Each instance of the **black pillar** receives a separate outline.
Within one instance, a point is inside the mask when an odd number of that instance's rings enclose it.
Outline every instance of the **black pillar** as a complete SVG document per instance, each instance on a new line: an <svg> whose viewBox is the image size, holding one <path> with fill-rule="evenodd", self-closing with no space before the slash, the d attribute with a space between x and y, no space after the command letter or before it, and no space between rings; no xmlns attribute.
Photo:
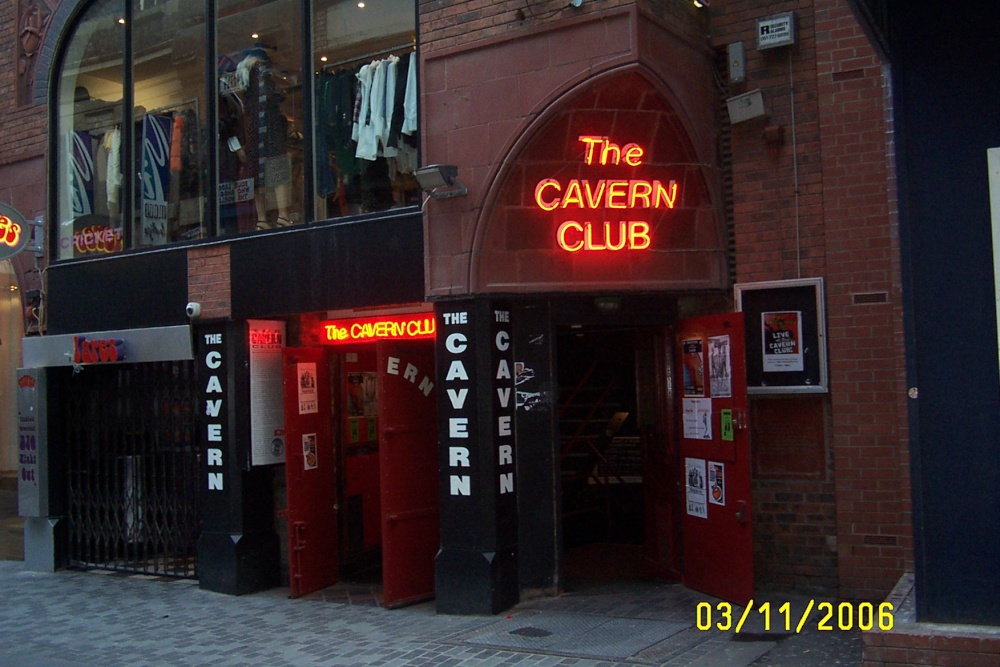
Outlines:
<svg viewBox="0 0 1000 667"><path fill-rule="evenodd" d="M517 457L518 501L521 507L531 509L520 514L519 521L519 576L521 589L537 589L554 595L562 586L561 494L557 423L558 389L556 378L554 334L548 300L518 303L514 307L514 339L515 361Z"/></svg>
<svg viewBox="0 0 1000 667"><path fill-rule="evenodd" d="M198 567L200 587L211 591L239 595L278 585L279 580L279 542L273 527L272 467L252 468L249 464L249 406L248 347L246 327L242 321L204 325L195 330L195 349L199 388L199 437L201 449L202 489L202 532L198 541Z"/></svg>
<svg viewBox="0 0 1000 667"><path fill-rule="evenodd" d="M515 481L514 435L515 393L510 307L505 303L482 299L440 303L436 309L440 483L441 495L441 548L435 560L437 612L447 614L495 614L516 604L519 599L517 553L517 501Z"/></svg>

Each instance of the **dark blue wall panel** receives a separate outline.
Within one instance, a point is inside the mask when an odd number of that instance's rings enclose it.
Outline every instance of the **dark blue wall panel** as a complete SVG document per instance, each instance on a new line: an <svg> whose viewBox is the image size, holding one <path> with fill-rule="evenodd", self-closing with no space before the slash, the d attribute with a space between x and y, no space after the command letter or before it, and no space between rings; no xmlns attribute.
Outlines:
<svg viewBox="0 0 1000 667"><path fill-rule="evenodd" d="M997 425L1000 414L991 227L986 150L1000 145L1000 51L996 45L996 2L954 4L890 2L904 280L906 304L909 384L919 389L919 398L910 401L918 616L927 621L1000 624L1000 436Z"/></svg>

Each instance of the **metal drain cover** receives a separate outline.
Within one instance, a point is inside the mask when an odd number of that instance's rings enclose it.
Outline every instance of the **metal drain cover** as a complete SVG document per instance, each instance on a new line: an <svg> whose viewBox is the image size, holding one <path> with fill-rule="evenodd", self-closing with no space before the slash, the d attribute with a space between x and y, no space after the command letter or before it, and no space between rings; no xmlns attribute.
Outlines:
<svg viewBox="0 0 1000 667"><path fill-rule="evenodd" d="M487 626L464 637L464 643L516 650L543 651L570 656L605 660L626 659L690 626L690 624L652 620L569 614L536 613L507 619Z"/></svg>
<svg viewBox="0 0 1000 667"><path fill-rule="evenodd" d="M510 634L535 638L547 637L554 634L550 631L530 626L526 626L510 631Z"/></svg>

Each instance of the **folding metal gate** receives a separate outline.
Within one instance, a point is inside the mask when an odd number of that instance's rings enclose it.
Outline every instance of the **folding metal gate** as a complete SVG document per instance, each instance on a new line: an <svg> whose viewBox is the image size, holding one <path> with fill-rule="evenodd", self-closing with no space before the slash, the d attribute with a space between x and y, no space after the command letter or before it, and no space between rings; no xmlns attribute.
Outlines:
<svg viewBox="0 0 1000 667"><path fill-rule="evenodd" d="M107 366L88 366L61 379L54 419L66 445L67 504L70 563L76 566L191 578L197 577L196 544L199 530L199 462L196 433L196 388L194 364L191 360Z"/></svg>

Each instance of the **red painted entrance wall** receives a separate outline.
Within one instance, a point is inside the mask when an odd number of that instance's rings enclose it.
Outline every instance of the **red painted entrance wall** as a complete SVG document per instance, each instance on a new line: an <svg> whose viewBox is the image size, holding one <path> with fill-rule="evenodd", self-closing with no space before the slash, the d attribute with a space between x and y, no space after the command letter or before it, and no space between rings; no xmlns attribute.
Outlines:
<svg viewBox="0 0 1000 667"><path fill-rule="evenodd" d="M612 8L604 4L562 17L555 24L527 20L498 31L496 16L452 31L443 27L448 11L441 12L442 25L436 28L434 11L421 15L424 139L423 163L459 164L458 178L469 190L468 196L435 201L426 207L427 294L432 297L490 291L520 292L538 290L522 284L554 281L563 289L572 289L579 272L558 264L562 259L538 262L539 256L521 247L513 283L508 258L477 269L472 259L477 250L495 242L506 246L507 220L491 220L496 202L503 200L502 184L541 128L577 98L623 75L640 72L662 98L659 105L683 133L685 159L702 166L703 183L687 187L688 194L698 194L696 208L706 203L694 223L697 248L721 245L709 203L719 202L720 184L717 175L715 137L716 94L713 86L712 59L696 14L689 5L676 4L678 14L663 22L631 6ZM685 260L673 261L663 274L679 288L678 273L697 277L690 286L723 288L724 277L718 257L690 259L699 266L679 267ZM607 271L598 281L627 272L630 278L659 272L633 264ZM642 105L631 89L604 105L608 109ZM614 126L587 130L614 135ZM618 278L621 289L642 289L632 286ZM535 182L523 194L531 196ZM472 35L486 39L470 41Z"/></svg>

